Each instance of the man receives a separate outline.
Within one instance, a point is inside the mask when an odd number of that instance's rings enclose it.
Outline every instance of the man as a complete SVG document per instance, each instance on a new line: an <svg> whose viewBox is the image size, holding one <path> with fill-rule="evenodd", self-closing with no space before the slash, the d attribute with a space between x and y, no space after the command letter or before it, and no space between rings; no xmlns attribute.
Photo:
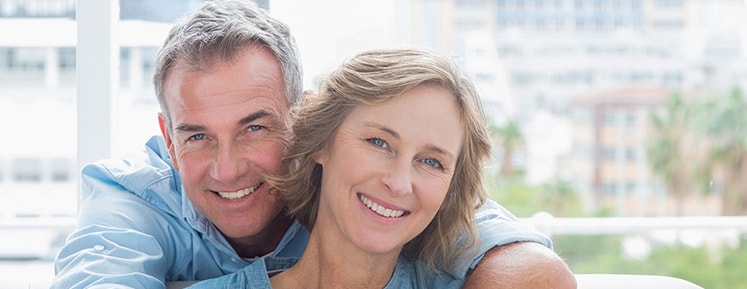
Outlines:
<svg viewBox="0 0 747 289"><path fill-rule="evenodd" d="M68 237L55 262L56 277L52 288L162 288L170 281L207 279L234 272L263 255L300 256L308 239L308 232L285 214L283 202L271 192L264 178L278 171L290 108L298 104L302 95L301 72L295 43L287 27L246 0L208 1L173 28L158 55L154 83L161 110L158 119L163 137L153 137L146 145L146 154L142 159L104 160L83 168L81 205L78 228ZM481 243L481 259L465 259L467 265L445 272L458 277L468 277L466 287L515 288L575 288L575 279L563 262L549 249L550 241L536 231L517 222L509 212L492 202L479 212Z"/></svg>

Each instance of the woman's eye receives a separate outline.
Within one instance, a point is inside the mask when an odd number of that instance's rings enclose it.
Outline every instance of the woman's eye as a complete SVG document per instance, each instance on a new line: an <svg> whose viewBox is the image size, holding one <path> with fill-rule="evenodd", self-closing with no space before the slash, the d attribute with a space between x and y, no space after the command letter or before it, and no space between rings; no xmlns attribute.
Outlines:
<svg viewBox="0 0 747 289"><path fill-rule="evenodd" d="M442 169L443 167L441 163L437 160L432 158L427 158L422 161L422 162L431 167Z"/></svg>
<svg viewBox="0 0 747 289"><path fill-rule="evenodd" d="M370 138L366 140L376 146L383 148L387 148L388 147L387 142L379 138Z"/></svg>

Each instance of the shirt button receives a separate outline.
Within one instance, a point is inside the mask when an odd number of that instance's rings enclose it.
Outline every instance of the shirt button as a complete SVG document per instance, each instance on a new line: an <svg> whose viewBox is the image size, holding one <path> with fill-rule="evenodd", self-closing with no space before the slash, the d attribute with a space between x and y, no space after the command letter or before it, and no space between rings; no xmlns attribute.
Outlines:
<svg viewBox="0 0 747 289"><path fill-rule="evenodd" d="M95 245L93 248L94 250L99 251L104 249L104 246L102 245Z"/></svg>

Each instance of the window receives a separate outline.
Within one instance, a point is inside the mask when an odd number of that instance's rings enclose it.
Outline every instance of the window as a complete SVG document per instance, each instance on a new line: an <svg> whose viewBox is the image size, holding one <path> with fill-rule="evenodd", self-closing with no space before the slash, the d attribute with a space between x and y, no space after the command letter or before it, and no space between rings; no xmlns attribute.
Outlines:
<svg viewBox="0 0 747 289"><path fill-rule="evenodd" d="M643 87L666 91L647 100L653 108L661 108L669 94L679 93L689 100L717 99L733 89L747 91L747 51L742 47L747 41L747 10L741 0L716 1L702 0L473 0L355 1L276 0L259 2L290 27L300 47L307 88L316 88L316 81L350 55L362 49L405 45L424 46L463 58L466 51L476 51L471 43L486 43L469 63L482 64L486 69L464 66L470 77L478 82L492 84L478 87L502 99L499 107L524 127L533 122L542 123L537 129L542 136L553 136L552 141L527 138L514 159L518 168L509 185L492 176L491 197L525 219L543 209L558 217L720 215L730 188L721 167L713 171L715 179L679 190L667 187L667 172L656 172L647 161L654 159L646 147L650 139L663 133L651 133L650 114L643 109L628 110L588 100ZM18 104L54 99L52 122L70 121L56 141L76 135L76 88L92 81L76 74L76 48L73 40L68 44L45 47L11 44L0 46L0 118L15 110L41 120L41 114ZM116 138L110 154L139 153L147 136L159 133L154 117L159 110L151 82L156 52L163 39L144 41L144 33L128 44L120 43L118 98L94 110L118 117L108 134ZM38 156L25 152L3 151L0 160L0 196L12 196L33 186L73 186L78 179L76 147L45 145L46 155ZM145 22L156 31L167 31L173 21L202 0L120 0L121 24ZM39 20L60 19L74 25L76 0L0 0L0 26L12 18ZM575 197L555 207L540 202L539 188L553 179L572 180ZM590 271L598 261L578 261L592 255L590 245L577 249L572 245L593 243L607 246L610 242L570 242L555 234L555 247L566 251L572 268ZM695 166L698 158L708 158L704 149L687 155L686 166ZM12 202L0 198L0 218L9 215ZM31 122L3 118L5 124L21 126ZM474 30L487 30L476 39L467 39ZM682 212L677 212L677 197L684 196ZM626 268L668 267L664 266L637 266L626 263ZM693 173L685 179L700 182ZM559 125L568 122L571 129L564 129ZM736 234L744 245L744 233ZM703 140L692 131L694 141ZM605 254L618 250L600 249ZM716 140L729 141L729 135ZM714 143L697 143L705 147Z"/></svg>
<svg viewBox="0 0 747 289"><path fill-rule="evenodd" d="M42 182L42 163L40 159L36 158L19 158L13 160L11 168L13 172L13 177L14 181L20 183Z"/></svg>
<svg viewBox="0 0 747 289"><path fill-rule="evenodd" d="M49 160L50 176L50 180L53 182L69 182L71 179L71 173L76 171L74 166L72 160L68 158L54 158Z"/></svg>

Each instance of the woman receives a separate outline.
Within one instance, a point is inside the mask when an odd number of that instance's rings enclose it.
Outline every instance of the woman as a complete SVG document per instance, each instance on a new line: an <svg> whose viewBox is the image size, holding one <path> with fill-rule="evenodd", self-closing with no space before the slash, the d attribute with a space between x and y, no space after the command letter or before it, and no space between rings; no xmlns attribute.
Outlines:
<svg viewBox="0 0 747 289"><path fill-rule="evenodd" d="M230 285L251 288L303 288L326 287L351 288L431 288L437 285L460 287L462 280L447 280L447 274L435 275L450 265L458 254L468 253L475 244L474 211L485 199L481 169L489 154L489 143L480 100L473 85L448 58L420 50L400 49L366 51L347 61L324 82L318 95L311 95L294 115L293 134L283 162L284 174L271 182L285 200L290 212L312 232L305 252L299 260L267 257L237 273L197 284L198 288L224 288ZM419 271L413 262L425 262L433 271ZM460 238L466 230L468 238Z"/></svg>

